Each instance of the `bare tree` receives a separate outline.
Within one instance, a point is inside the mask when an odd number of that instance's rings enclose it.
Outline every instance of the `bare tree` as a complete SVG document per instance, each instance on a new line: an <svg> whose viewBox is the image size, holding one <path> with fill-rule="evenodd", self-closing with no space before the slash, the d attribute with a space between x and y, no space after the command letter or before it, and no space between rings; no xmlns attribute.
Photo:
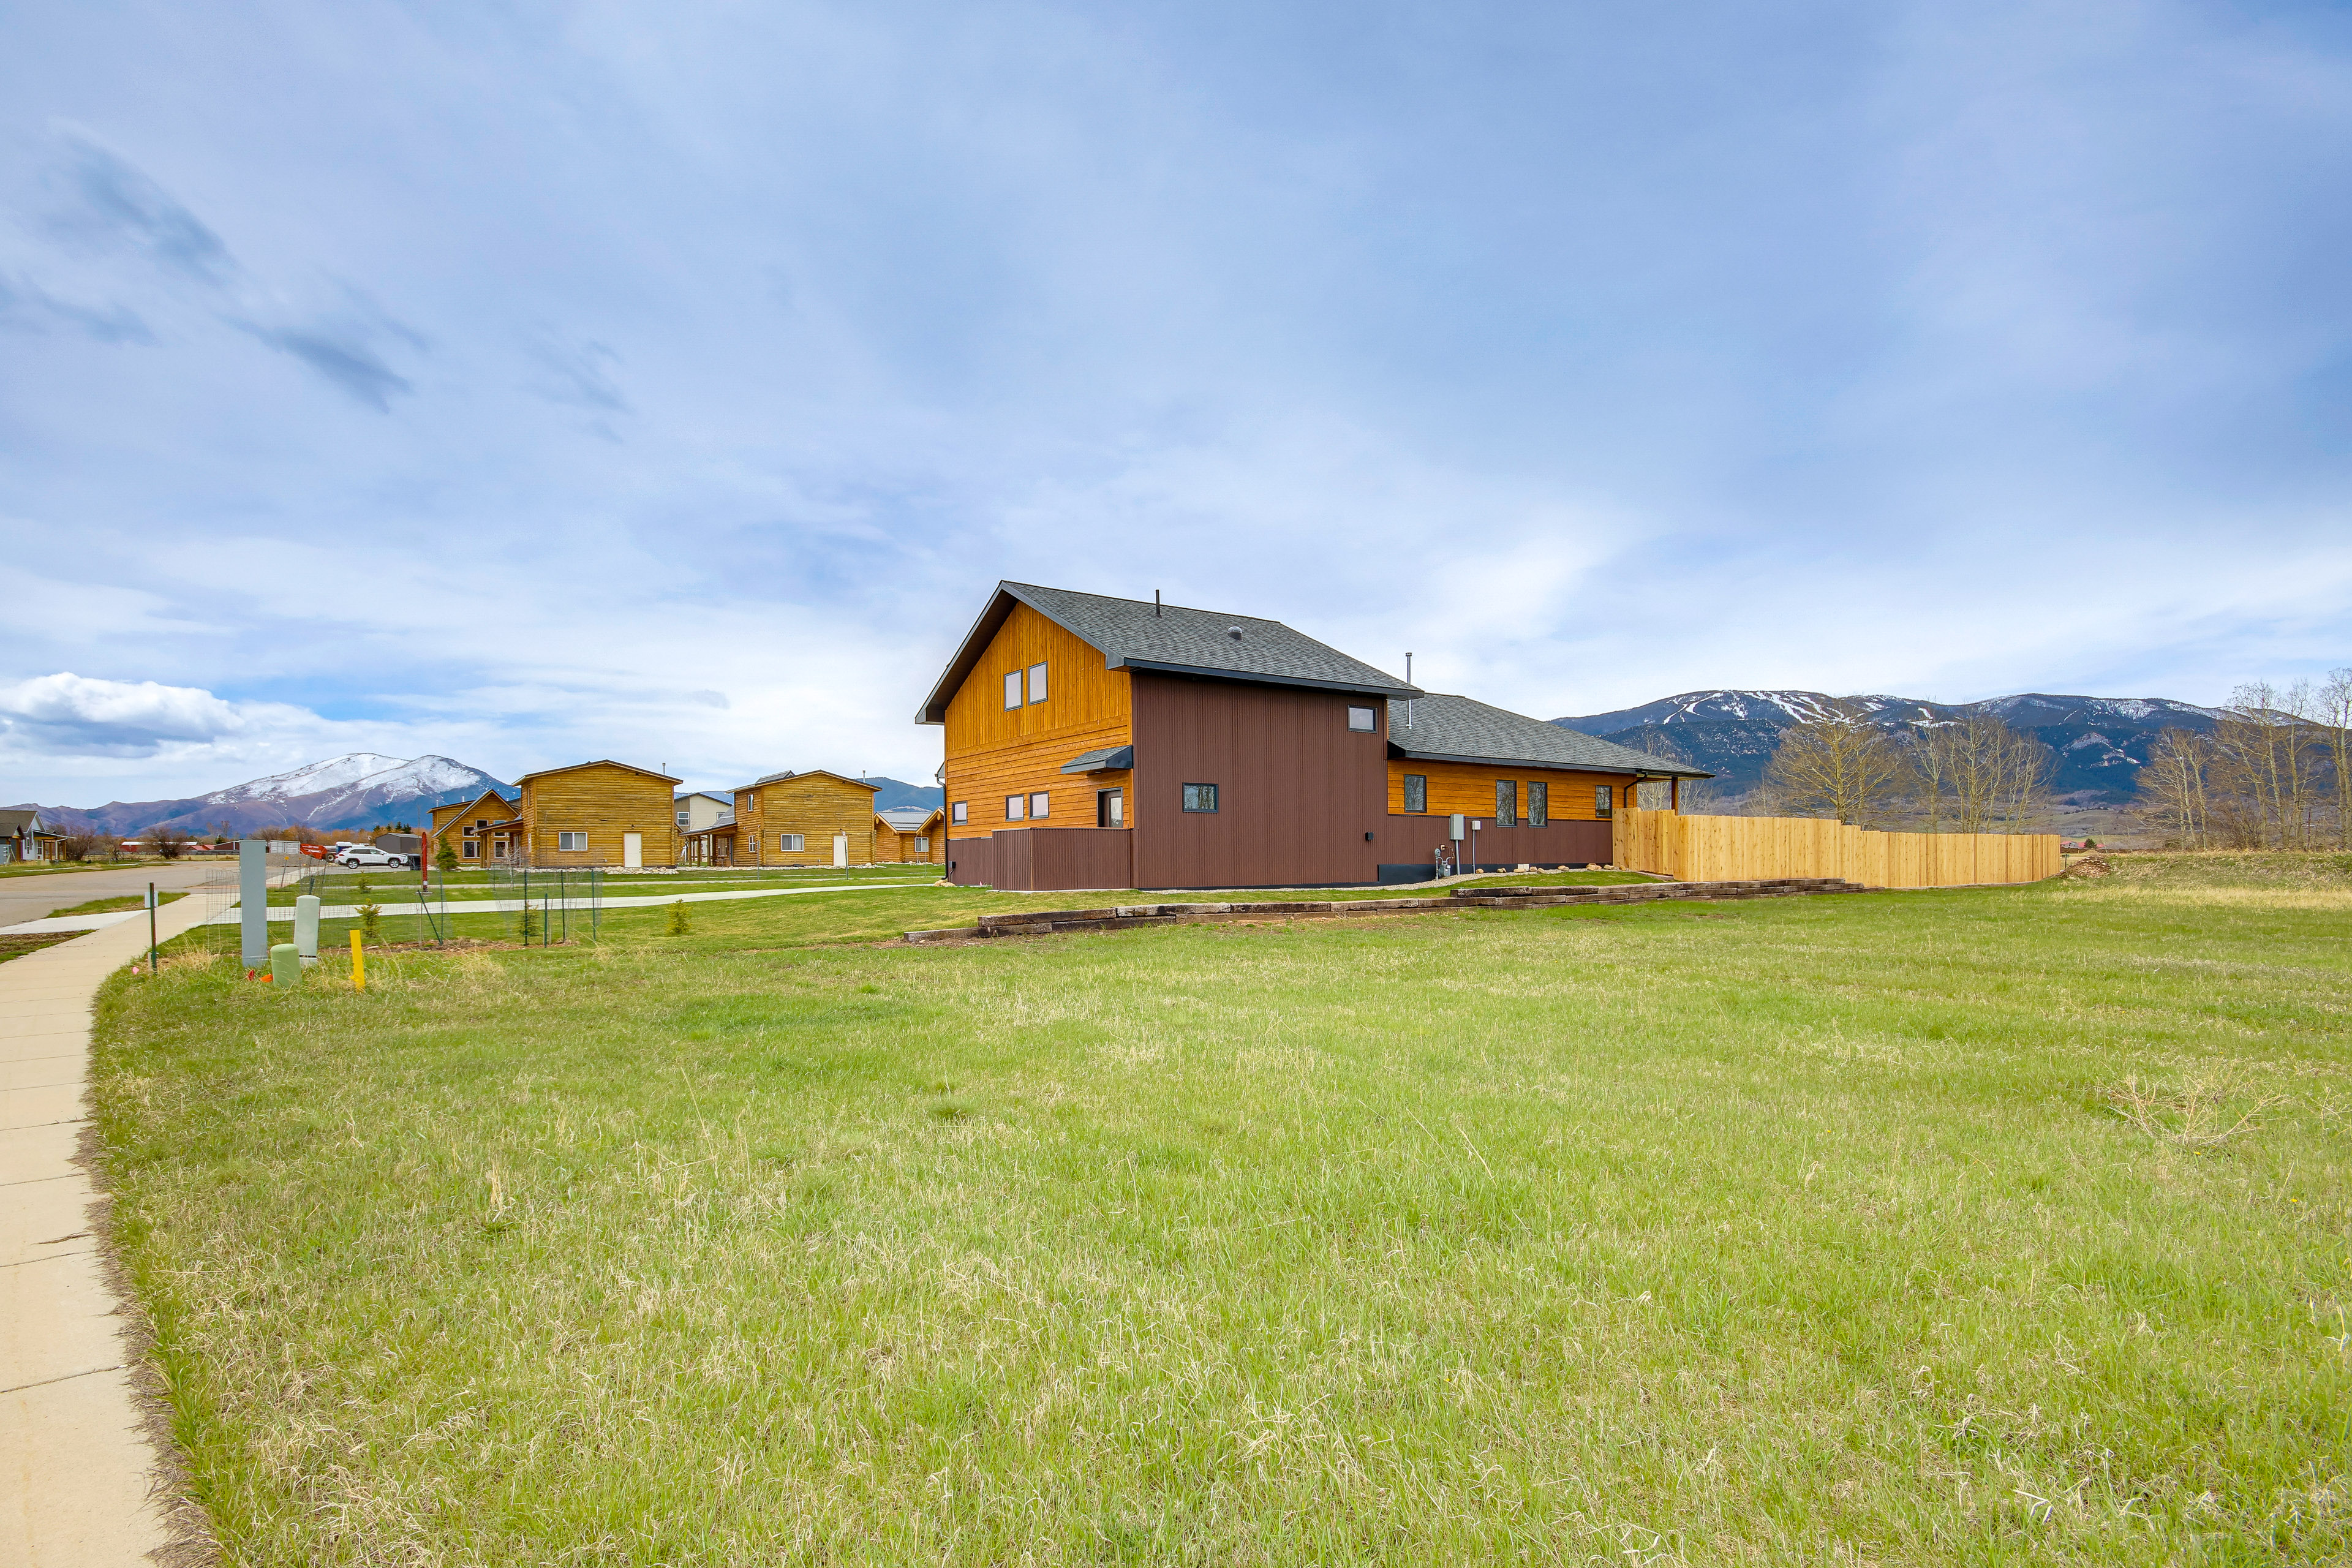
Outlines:
<svg viewBox="0 0 2352 1568"><path fill-rule="evenodd" d="M2237 687L2217 723L2212 738L2214 759L2208 781L2213 835L2235 847L2304 848L2312 841L2313 811L2319 795L2317 773L2323 727L2311 718L2318 700L2306 681L2283 690L2266 681Z"/></svg>
<svg viewBox="0 0 2352 1568"><path fill-rule="evenodd" d="M2352 847L2352 667L2332 670L2326 683L2317 692L2316 719L2321 730L2321 742L2331 777L2335 827L2335 842L2337 848Z"/></svg>
<svg viewBox="0 0 2352 1568"><path fill-rule="evenodd" d="M167 861L176 861L185 853L193 836L175 826L160 825L148 830L144 837L148 845L155 853Z"/></svg>
<svg viewBox="0 0 2352 1568"><path fill-rule="evenodd" d="M110 837L85 828L61 837L58 846L59 856L67 862L80 862L105 852Z"/></svg>
<svg viewBox="0 0 2352 1568"><path fill-rule="evenodd" d="M2157 822L2172 846L2192 849L2206 846L2211 828L2207 781L2214 761L2214 747L2207 737L2176 727L2164 730L2139 774L2137 787L2143 799L2142 811Z"/></svg>
<svg viewBox="0 0 2352 1568"><path fill-rule="evenodd" d="M1996 715L1971 712L1958 720L1926 727L1911 752L1927 831L1940 831L1948 819L1954 832L2021 831L2047 818L2050 807L2049 783L2055 770L2055 755L2035 738L2015 731Z"/></svg>
<svg viewBox="0 0 2352 1568"><path fill-rule="evenodd" d="M1766 784L1784 809L1834 816L1843 823L1875 827L1898 801L1913 773L1902 744L1872 720L1869 710L1850 699L1832 702L1825 715L1786 731L1766 770Z"/></svg>
<svg viewBox="0 0 2352 1568"><path fill-rule="evenodd" d="M1647 781L1637 786L1645 809L1665 809L1669 800L1679 799L1679 810L1685 814L1704 813L1716 804L1718 797L1714 779L1684 779L1677 793L1667 780ZM1646 729L1632 749L1672 762L1689 764L1692 759L1661 728Z"/></svg>

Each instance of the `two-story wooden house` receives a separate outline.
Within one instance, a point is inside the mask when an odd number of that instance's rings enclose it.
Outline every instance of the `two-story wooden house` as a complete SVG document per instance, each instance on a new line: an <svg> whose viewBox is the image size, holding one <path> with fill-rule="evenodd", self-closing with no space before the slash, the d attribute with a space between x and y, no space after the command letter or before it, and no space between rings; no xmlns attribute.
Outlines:
<svg viewBox="0 0 2352 1568"><path fill-rule="evenodd" d="M1352 885L1424 879L1444 866L1606 863L1610 817L1641 779L1707 774L1463 698L1430 695L1276 621L1002 582L917 717L945 728L948 880L1022 889L1150 888Z"/></svg>
<svg viewBox="0 0 2352 1568"><path fill-rule="evenodd" d="M606 759L526 774L519 781L520 851L530 866L551 868L673 866L678 863L681 839L675 824L674 792L681 779Z"/></svg>
<svg viewBox="0 0 2352 1568"><path fill-rule="evenodd" d="M824 770L783 771L770 774L735 791L733 816L693 835L691 856L700 863L737 866L864 866L877 863L877 822L872 800L879 786Z"/></svg>

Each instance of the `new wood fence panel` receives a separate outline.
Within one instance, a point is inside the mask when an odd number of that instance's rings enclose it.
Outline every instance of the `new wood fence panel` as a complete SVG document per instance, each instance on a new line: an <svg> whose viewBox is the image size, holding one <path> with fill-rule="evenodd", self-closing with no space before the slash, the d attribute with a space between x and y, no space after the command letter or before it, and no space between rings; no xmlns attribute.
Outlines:
<svg viewBox="0 0 2352 1568"><path fill-rule="evenodd" d="M1708 816L1627 809L1612 820L1612 852L1616 865L1692 881L1837 877L1866 887L1916 888L2028 882L2056 874L2063 866L2055 835L1914 834L1864 830L1825 819Z"/></svg>

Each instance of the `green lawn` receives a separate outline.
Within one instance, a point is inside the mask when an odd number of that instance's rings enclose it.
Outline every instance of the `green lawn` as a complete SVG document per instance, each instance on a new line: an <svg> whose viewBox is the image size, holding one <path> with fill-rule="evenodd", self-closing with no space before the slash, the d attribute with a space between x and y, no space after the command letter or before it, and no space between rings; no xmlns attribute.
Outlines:
<svg viewBox="0 0 2352 1568"><path fill-rule="evenodd" d="M235 1563L2297 1563L2352 1554L2352 1321L2347 1321L2352 873L2344 861L2117 858L2116 875L2012 889L1202 926L930 948L857 944L1014 896L933 888L694 906L692 935L662 937L659 909L609 917L597 945L378 955L356 994L333 958L299 990L250 984L190 950L155 983L114 982L102 1001L94 1098L124 1259L150 1312L194 1479Z"/></svg>
<svg viewBox="0 0 2352 1568"><path fill-rule="evenodd" d="M139 910L147 907L144 892L100 898L69 907L51 910L48 918L56 918ZM185 891L166 890L158 893L159 903L168 904L187 896Z"/></svg>

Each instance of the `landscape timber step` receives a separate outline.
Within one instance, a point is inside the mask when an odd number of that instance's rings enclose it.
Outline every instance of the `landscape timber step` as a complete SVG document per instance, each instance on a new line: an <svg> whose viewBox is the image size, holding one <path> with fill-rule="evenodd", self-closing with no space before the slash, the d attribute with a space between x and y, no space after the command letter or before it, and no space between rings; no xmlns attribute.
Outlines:
<svg viewBox="0 0 2352 1568"><path fill-rule="evenodd" d="M1214 923L1251 918L1318 918L1412 913L1461 908L1533 909L1577 904L1627 904L1680 898L1714 900L1864 892L1862 885L1834 879L1783 879L1761 880L1588 886L1458 889L1444 897L1290 901L1157 903L984 915L971 927L905 931L903 941L916 943L1137 929L1188 923Z"/></svg>

